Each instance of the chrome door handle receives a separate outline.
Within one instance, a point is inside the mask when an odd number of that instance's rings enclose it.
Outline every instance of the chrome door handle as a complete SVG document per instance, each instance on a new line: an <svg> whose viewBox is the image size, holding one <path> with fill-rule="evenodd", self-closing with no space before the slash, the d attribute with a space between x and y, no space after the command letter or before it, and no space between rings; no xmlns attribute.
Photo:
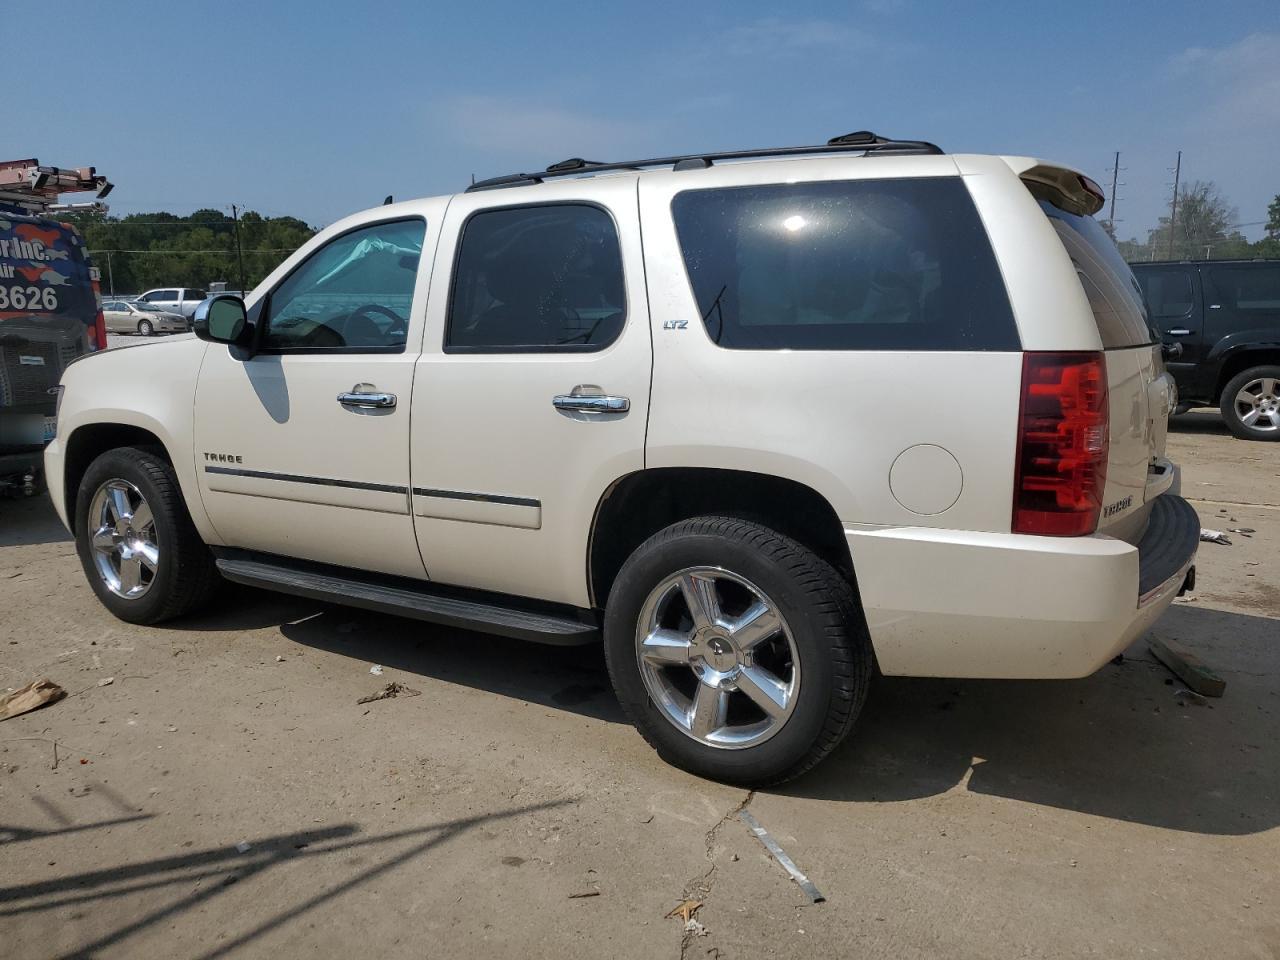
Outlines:
<svg viewBox="0 0 1280 960"><path fill-rule="evenodd" d="M572 394L553 396L553 405L557 410L609 414L626 413L629 409L630 403L628 398L615 396L585 395Z"/></svg>
<svg viewBox="0 0 1280 960"><path fill-rule="evenodd" d="M337 401L344 406L367 408L394 408L398 402L395 394L377 391L371 384L356 384L350 392L344 392L337 395Z"/></svg>
<svg viewBox="0 0 1280 960"><path fill-rule="evenodd" d="M1173 328L1167 331L1167 334L1175 336L1186 336L1194 332L1186 328Z"/></svg>

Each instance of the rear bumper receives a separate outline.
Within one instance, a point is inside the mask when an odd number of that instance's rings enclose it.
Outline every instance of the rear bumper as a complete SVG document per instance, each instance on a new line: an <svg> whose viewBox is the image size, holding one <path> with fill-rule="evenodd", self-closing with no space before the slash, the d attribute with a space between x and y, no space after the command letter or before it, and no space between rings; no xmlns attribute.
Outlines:
<svg viewBox="0 0 1280 960"><path fill-rule="evenodd" d="M1154 502L1146 534L1137 546L1106 536L1061 538L920 528L846 528L866 618L881 670L888 675L988 678L1070 678L1090 675L1150 627L1176 596L1194 562L1200 524L1192 507L1179 497L1168 493Z"/></svg>

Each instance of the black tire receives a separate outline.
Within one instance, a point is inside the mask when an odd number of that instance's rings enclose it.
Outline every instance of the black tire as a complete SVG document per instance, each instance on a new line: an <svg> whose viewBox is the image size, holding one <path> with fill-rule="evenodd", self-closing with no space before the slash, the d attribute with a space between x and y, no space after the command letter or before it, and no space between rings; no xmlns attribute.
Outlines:
<svg viewBox="0 0 1280 960"><path fill-rule="evenodd" d="M762 525L734 518L700 517L670 525L637 548L621 569L608 598L604 636L606 663L621 706L642 735L664 760L693 774L718 781L759 787L782 783L806 772L833 750L849 732L863 705L874 669L874 657L865 621L851 586L824 560L801 544ZM801 668L801 682L792 714L765 742L735 750L709 745L678 729L649 695L637 659L638 621L650 592L677 571L700 566L723 568L755 585L776 606L791 631Z"/></svg>
<svg viewBox="0 0 1280 960"><path fill-rule="evenodd" d="M158 451L144 448L126 447L104 452L91 463L80 483L74 508L76 549L91 587L105 607L119 619L136 624L153 624L191 612L208 602L220 580L211 554L192 523L173 469ZM89 516L92 501L101 486L111 480L123 480L137 489L150 507L154 520L154 534L159 556L148 590L137 598L127 598L113 593L99 573L90 539Z"/></svg>
<svg viewBox="0 0 1280 960"><path fill-rule="evenodd" d="M142 336L151 336L154 332L154 328L152 324L149 320L143 319L138 322L137 329L138 334Z"/></svg>
<svg viewBox="0 0 1280 960"><path fill-rule="evenodd" d="M1232 434L1241 439L1261 441L1280 441L1280 427L1273 426L1266 417L1261 420L1267 427L1263 428L1245 423L1235 399L1245 386L1255 381L1273 381L1272 393L1261 395L1268 411L1277 410L1276 404L1280 399L1280 366L1262 365L1244 370L1233 378L1224 386L1220 399L1219 406L1226 425Z"/></svg>

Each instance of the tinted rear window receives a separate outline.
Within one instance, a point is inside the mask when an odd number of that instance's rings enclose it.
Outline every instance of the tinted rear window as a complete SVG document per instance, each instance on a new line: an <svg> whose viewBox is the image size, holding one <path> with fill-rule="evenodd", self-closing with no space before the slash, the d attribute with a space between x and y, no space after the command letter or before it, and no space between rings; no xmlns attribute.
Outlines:
<svg viewBox="0 0 1280 960"><path fill-rule="evenodd" d="M1039 203L1049 218L1074 265L1091 307L1104 348L1111 349L1150 344L1156 339L1149 326L1142 291L1130 268L1105 230L1093 217L1065 212L1043 198Z"/></svg>
<svg viewBox="0 0 1280 960"><path fill-rule="evenodd" d="M929 179L875 180L781 184L685 191L673 198L673 216L692 290L709 337L720 346L734 349L959 350L1015 351L1021 347L1001 275L968 191L958 177Z"/></svg>

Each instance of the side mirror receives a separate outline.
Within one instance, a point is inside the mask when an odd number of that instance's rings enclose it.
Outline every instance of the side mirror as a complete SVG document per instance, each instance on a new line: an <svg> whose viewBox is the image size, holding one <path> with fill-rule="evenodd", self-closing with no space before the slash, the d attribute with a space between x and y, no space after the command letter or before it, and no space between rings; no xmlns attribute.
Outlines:
<svg viewBox="0 0 1280 960"><path fill-rule="evenodd" d="M211 342L242 346L250 329L244 302L238 297L231 295L217 295L202 301L195 310L192 322L192 328L198 338Z"/></svg>
<svg viewBox="0 0 1280 960"><path fill-rule="evenodd" d="M1165 361L1175 360L1181 357L1183 353L1183 343L1174 341L1176 342L1164 342L1161 344L1162 352L1162 356Z"/></svg>

